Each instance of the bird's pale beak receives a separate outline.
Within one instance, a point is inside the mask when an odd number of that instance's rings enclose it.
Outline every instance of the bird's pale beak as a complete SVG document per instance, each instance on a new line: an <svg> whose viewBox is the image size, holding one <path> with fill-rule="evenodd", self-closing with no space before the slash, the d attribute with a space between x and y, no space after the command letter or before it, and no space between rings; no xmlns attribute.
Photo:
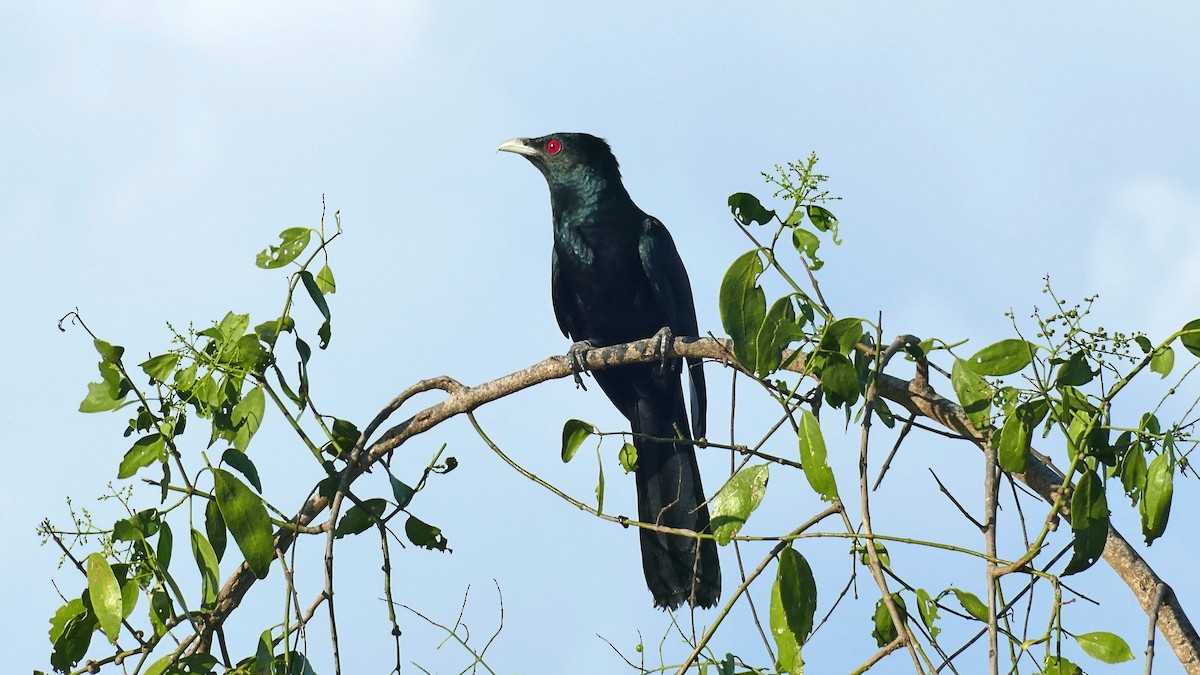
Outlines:
<svg viewBox="0 0 1200 675"><path fill-rule="evenodd" d="M538 151L528 144L528 139L522 138L513 138L502 143L497 149L498 152L501 151L511 152L529 157L538 155Z"/></svg>

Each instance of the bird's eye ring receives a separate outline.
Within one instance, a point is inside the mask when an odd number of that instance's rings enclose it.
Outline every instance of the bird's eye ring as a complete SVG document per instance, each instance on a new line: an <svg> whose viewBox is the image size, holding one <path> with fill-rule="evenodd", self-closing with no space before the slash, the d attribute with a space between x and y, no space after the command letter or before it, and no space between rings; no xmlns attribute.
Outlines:
<svg viewBox="0 0 1200 675"><path fill-rule="evenodd" d="M547 154L554 155L559 153L562 147L560 142L556 139L551 139L546 143L545 147Z"/></svg>

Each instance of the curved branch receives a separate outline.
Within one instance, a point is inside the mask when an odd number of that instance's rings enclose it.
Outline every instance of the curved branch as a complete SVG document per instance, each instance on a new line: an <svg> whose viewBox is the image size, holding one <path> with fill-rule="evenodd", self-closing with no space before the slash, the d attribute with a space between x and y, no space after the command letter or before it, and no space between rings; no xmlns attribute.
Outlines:
<svg viewBox="0 0 1200 675"><path fill-rule="evenodd" d="M464 386L444 377L417 382L378 415L371 428L379 427L411 394L436 388L449 392L446 398L387 430L379 440L369 445L356 462L341 470L342 485L349 485L370 466L409 439L455 416L549 380L572 376L566 356L553 356L524 369L474 387ZM1110 526L1103 558L1132 591L1147 615L1154 609L1159 584L1167 586L1158 611L1158 628L1188 673L1200 675L1200 638L1169 585L1165 584L1119 532ZM971 425L960 406L937 393L922 376L910 381L880 373L877 380L879 395L982 446L984 439ZM653 362L662 359L657 340L651 338L619 345L588 350L582 355L588 369L601 369L625 364ZM207 635L224 623L256 580L245 562L228 577L219 594L214 611L201 623ZM712 338L678 337L668 347L667 358L708 358L744 370L732 357L730 340ZM1011 474L1053 504L1063 477L1034 456L1024 474ZM316 493L308 498L292 520L295 525L307 526L330 505L326 498ZM275 546L281 554L295 541L295 532L282 529L275 534ZM797 357L786 369L803 373L805 369L803 358ZM787 364L790 350L783 355Z"/></svg>

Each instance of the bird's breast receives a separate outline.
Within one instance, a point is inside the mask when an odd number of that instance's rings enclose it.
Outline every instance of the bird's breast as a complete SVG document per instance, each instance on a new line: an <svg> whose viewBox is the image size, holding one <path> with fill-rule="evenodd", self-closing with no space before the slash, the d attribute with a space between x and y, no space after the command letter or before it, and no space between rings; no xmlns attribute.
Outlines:
<svg viewBox="0 0 1200 675"><path fill-rule="evenodd" d="M559 255L560 273L563 283L562 289L568 296L566 306L561 309L571 313L571 323L579 334L570 336L576 340L589 340L600 346L635 340L651 336L666 323L657 305L653 290L645 274L635 240L624 244L609 242L584 242L584 251L568 251Z"/></svg>

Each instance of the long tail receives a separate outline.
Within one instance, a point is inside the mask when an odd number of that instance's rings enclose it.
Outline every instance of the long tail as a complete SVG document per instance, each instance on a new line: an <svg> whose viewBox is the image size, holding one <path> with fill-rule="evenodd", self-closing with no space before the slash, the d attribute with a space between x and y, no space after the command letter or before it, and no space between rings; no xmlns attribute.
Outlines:
<svg viewBox="0 0 1200 675"><path fill-rule="evenodd" d="M634 415L630 416L634 433L645 436L635 436L634 444L638 452L636 479L640 521L704 533L709 526L709 517L694 448L691 444L654 441L644 437L675 438L678 431L688 436L689 428L681 389L677 388L676 395L664 401L661 397L645 398L636 402ZM642 529L640 533L642 559L646 581L657 607L674 610L686 602L694 606L711 607L719 600L721 586L721 576L715 542Z"/></svg>

